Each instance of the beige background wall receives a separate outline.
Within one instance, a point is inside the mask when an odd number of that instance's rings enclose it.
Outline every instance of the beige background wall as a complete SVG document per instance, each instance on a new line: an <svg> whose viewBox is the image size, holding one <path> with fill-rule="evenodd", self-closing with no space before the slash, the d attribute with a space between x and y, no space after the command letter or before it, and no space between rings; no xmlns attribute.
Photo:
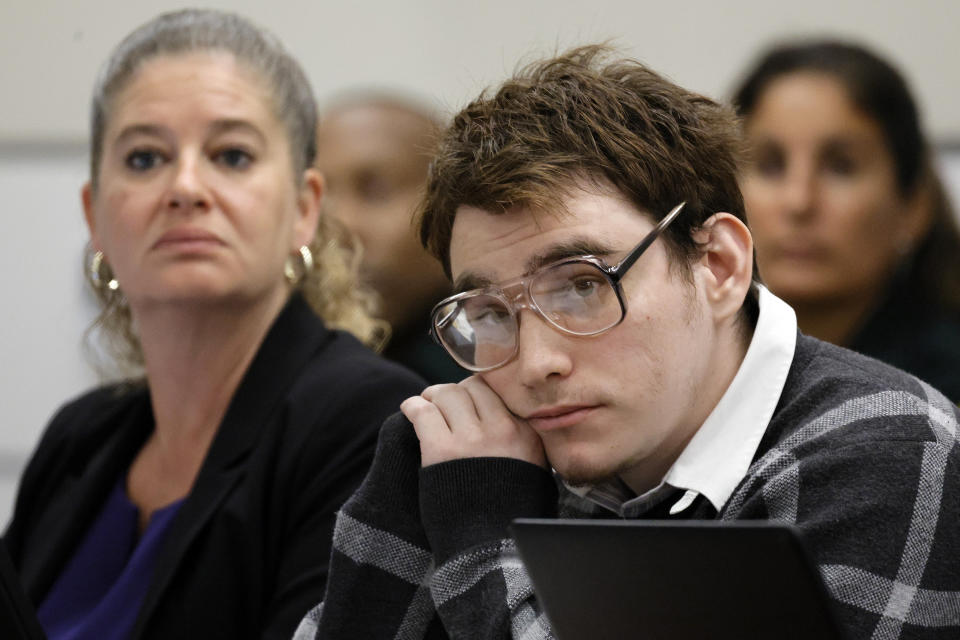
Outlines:
<svg viewBox="0 0 960 640"><path fill-rule="evenodd" d="M435 0L328 2L234 0L209 5L233 7L276 32L305 65L320 95L360 82L409 88L437 98L442 105L455 106L487 84L496 81L524 55L582 42L610 39L682 84L713 95L724 95L733 78L761 45L786 34L825 33L853 36L866 41L898 60L913 80L934 134L960 138L960 86L956 81L960 3L955 0L918 0L909 3L896 0L808 0L789 2L750 0L659 2L639 0L491 0L467 3ZM128 2L121 0L6 0L0 8L0 85L4 87L0 139L77 139L85 134L86 102L94 72L109 50L125 33L161 9L183 6L173 2Z"/></svg>
<svg viewBox="0 0 960 640"><path fill-rule="evenodd" d="M236 0L209 5L232 7L273 30L303 62L321 99L348 87L371 86L409 90L433 102L438 109L452 111L487 85L501 80L520 60L579 43L610 40L687 87L718 97L726 95L740 70L762 45L788 34L829 34L857 37L897 60L911 79L935 141L960 142L960 89L956 69L960 59L958 0L876 1L813 0L785 3L757 0L654 2L639 0L554 0L550 2L491 0L481 4L418 0L344 3ZM82 356L81 340L93 308L81 285L80 267L85 236L77 194L86 174L85 140L88 94L99 64L122 35L160 10L183 6L172 2L5 0L0 3L0 193L3 197L0 248L3 299L0 308L0 522L6 521L18 472L53 409L97 380ZM944 156L952 187L960 193L960 150Z"/></svg>

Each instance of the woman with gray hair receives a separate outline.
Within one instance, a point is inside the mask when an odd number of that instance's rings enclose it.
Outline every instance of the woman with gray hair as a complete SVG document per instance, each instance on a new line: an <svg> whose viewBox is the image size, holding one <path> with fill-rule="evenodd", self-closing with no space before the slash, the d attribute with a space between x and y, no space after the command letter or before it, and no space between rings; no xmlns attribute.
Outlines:
<svg viewBox="0 0 960 640"><path fill-rule="evenodd" d="M128 377L125 382L100 388L64 406L49 425L23 476L13 519L4 538L47 635L54 638L289 637L304 613L322 597L335 511L361 480L369 464L380 422L423 385L414 375L377 357L350 333L372 346L383 340L381 325L367 314L367 295L355 285L354 268L318 214L324 183L314 168L316 107L304 72L275 39L239 16L215 11L188 10L162 15L134 31L113 52L96 83L93 101L90 180L81 193L90 235L89 279L103 307L97 326Z"/></svg>

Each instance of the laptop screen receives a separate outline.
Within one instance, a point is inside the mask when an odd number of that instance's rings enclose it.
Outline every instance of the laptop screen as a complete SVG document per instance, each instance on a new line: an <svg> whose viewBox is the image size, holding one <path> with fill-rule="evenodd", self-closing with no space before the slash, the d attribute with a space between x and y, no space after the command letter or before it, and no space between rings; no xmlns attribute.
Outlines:
<svg viewBox="0 0 960 640"><path fill-rule="evenodd" d="M703 638L741 640L746 638L819 639L841 638L827 593L795 527L771 522L550 520L519 519L514 521L511 530L539 600L559 640L643 637L649 639Z"/></svg>

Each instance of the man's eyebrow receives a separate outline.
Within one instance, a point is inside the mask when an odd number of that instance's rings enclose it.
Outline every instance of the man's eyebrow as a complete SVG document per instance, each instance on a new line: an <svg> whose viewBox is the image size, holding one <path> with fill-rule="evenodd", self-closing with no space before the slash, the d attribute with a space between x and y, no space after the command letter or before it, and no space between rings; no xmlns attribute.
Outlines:
<svg viewBox="0 0 960 640"><path fill-rule="evenodd" d="M600 257L607 256L617 251L607 244L593 238L574 238L551 246L542 252L531 257L527 260L524 275L528 275L545 265L561 260L591 255Z"/></svg>
<svg viewBox="0 0 960 640"><path fill-rule="evenodd" d="M617 251L608 245L595 239L585 238L575 238L548 247L542 252L530 257L527 261L523 276L529 275L541 267L548 264L565 259L591 255L601 257L609 255ZM467 271L461 274L454 283L454 294L494 285L497 281L487 275Z"/></svg>
<svg viewBox="0 0 960 640"><path fill-rule="evenodd" d="M455 294L482 288L492 285L495 282L490 278L480 274L476 274L468 271L461 274L454 283L453 288L453 293Z"/></svg>

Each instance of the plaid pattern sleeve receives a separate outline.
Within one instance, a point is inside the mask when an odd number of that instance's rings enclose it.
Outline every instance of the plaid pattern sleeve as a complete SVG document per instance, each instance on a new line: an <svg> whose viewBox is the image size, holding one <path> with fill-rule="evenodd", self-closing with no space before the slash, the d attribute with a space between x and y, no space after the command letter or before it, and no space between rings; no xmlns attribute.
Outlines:
<svg viewBox="0 0 960 640"><path fill-rule="evenodd" d="M550 638L549 626L535 600L530 580L508 535L508 525L516 517L555 517L557 509L557 488L551 472L535 465L509 458L474 458L433 465L422 470L420 489L422 518L437 567L430 584L433 599L444 627L453 638Z"/></svg>
<svg viewBox="0 0 960 640"><path fill-rule="evenodd" d="M533 597L532 586L507 534L507 525L515 516L555 516L557 501L556 485L549 471L520 461L502 458L483 458L460 460L420 469L419 445L411 425L399 413L384 424L371 470L362 485L337 516L326 599L304 617L294 636L296 640L341 639L501 638L509 635L531 639L550 638L549 628Z"/></svg>
<svg viewBox="0 0 960 640"><path fill-rule="evenodd" d="M324 602L303 619L295 635L296 639L425 638L435 616L428 585L433 563L425 533L421 524L418 495L419 444L411 424L399 412L387 420L382 427L373 463L364 481L338 514L334 533L329 575Z"/></svg>

